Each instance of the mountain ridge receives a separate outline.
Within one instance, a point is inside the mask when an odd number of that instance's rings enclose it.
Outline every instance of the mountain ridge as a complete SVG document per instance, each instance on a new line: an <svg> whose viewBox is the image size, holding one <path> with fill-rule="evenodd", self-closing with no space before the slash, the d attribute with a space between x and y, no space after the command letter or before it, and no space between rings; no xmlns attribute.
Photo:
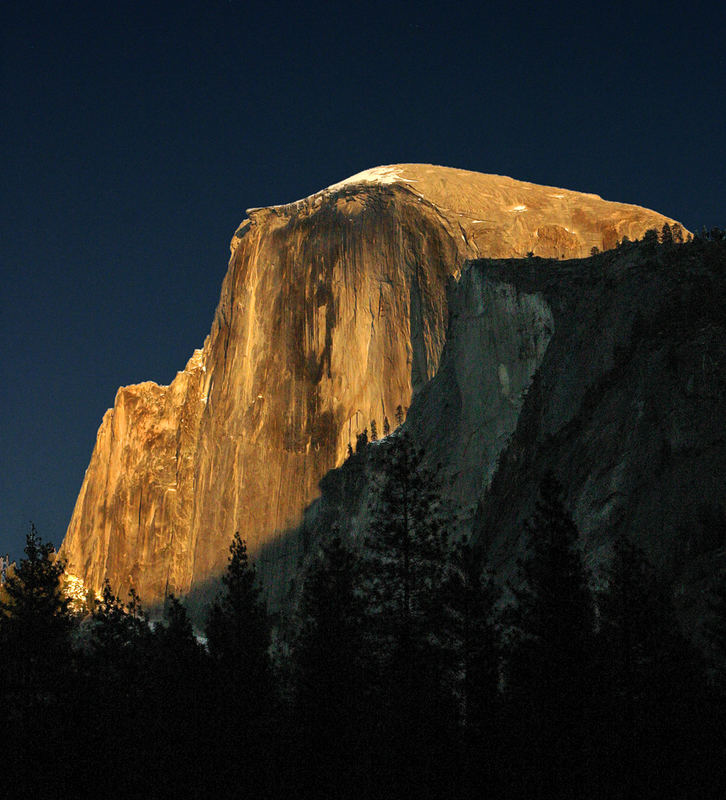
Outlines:
<svg viewBox="0 0 726 800"><path fill-rule="evenodd" d="M259 564L270 603L281 603L302 556L302 543L282 535L297 528L305 508L317 497L320 478L344 459L348 444L374 419L393 418L397 406L409 407L412 397L436 374L448 324L446 284L473 257L522 257L529 252L566 258L608 248L625 235L633 239L671 219L654 212L564 190L429 165L393 165L362 172L374 182L354 176L293 204L253 209L232 238L230 262L209 336L167 387L145 383L120 388L102 423L62 548L70 572L98 591L106 576L120 593L132 586L150 603L170 591L183 595L220 573L226 562L227 546L236 529L245 532L251 554L273 553Z"/></svg>

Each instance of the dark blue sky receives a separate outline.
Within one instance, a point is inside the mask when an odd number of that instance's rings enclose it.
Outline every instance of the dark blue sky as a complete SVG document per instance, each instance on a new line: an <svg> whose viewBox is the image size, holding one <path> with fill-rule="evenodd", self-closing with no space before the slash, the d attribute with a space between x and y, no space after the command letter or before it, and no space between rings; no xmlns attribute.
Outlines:
<svg viewBox="0 0 726 800"><path fill-rule="evenodd" d="M117 386L149 379L168 383L209 331L229 253L228 243L247 207L291 201L366 168L394 162L437 163L597 193L608 199L637 203L674 217L690 228L726 224L726 68L723 3L570 4L518 3L306 3L303 7L222 0L199 2L95 2L12 0L1 5L3 163L0 254L2 273L2 370L0 374L0 550L19 558L30 519L56 546L62 540L105 409L112 405Z"/></svg>

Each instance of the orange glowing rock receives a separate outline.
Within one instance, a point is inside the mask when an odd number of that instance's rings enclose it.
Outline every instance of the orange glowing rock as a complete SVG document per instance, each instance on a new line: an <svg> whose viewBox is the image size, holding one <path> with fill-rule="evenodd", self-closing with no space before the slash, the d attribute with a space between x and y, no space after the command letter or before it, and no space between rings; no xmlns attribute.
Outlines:
<svg viewBox="0 0 726 800"><path fill-rule="evenodd" d="M408 406L412 395L436 373L447 325L446 281L459 275L467 259L482 257L585 257L593 248L610 249L625 236L633 239L672 220L637 206L604 201L599 196L521 182L510 178L426 165L395 165L371 169L295 203L251 210L232 240L230 263L209 337L168 387L147 383L121 388L103 420L61 551L71 572L88 588L99 590L105 577L122 596L132 584L147 605L171 591L181 594L203 589L225 566L233 532L240 530L258 564L269 600L276 606L283 600L302 553L301 535L285 535L300 522L302 510L317 496L320 477L343 460L349 443L374 419L394 421L396 406Z"/></svg>

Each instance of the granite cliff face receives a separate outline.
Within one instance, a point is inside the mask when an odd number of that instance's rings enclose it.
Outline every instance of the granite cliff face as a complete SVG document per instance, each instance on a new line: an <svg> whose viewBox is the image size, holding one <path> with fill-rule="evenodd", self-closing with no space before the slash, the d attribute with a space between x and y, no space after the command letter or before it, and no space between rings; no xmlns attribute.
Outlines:
<svg viewBox="0 0 726 800"><path fill-rule="evenodd" d="M701 615L707 582L726 562L726 440L723 421L726 414L726 242L698 242L655 249L641 243L579 263L534 265L530 270L508 262L472 264L468 278L538 296L553 310L555 332L524 401L515 428L502 451L494 481L480 494L472 532L484 543L494 566L503 574L521 551L522 522L532 511L538 484L546 470L553 470L567 489L567 500L580 529L590 564L596 574L610 554L614 537L623 533L642 547L662 576L673 584L682 614L691 622Z"/></svg>
<svg viewBox="0 0 726 800"><path fill-rule="evenodd" d="M303 511L315 498L322 475L343 462L348 444L375 418L381 430L384 415L392 421L397 405L407 407L437 372L448 326L447 281L473 258L520 258L531 252L541 257L578 258L671 220L640 207L607 202L596 196L525 183L502 177L423 165L399 165L369 170L293 204L251 210L232 240L230 261L210 336L168 387L145 383L119 389L113 409L105 414L61 552L71 573L96 590L107 576L115 590L124 593L132 584L148 604L171 592L201 591L224 569L229 541L237 529L246 537L273 607L284 599L304 549L304 534L299 527ZM465 453L472 447L487 451L490 462L516 424L525 386L543 357L553 326L553 311L541 298L498 287L480 293L476 330L481 343L496 343L503 367L480 388L474 376L477 358L473 344L454 368L468 415L488 417L487 425L464 440L453 429L447 434L452 452ZM487 479L450 468L460 498L472 498ZM514 352L523 354L515 366L509 363Z"/></svg>
<svg viewBox="0 0 726 800"><path fill-rule="evenodd" d="M581 532L587 560L596 575L609 558L614 537L623 533L642 547L659 572L674 588L682 616L691 624L702 616L708 582L726 563L726 443L723 421L726 416L726 242L651 247L642 242L582 260L481 260L469 263L459 279L449 283L447 340L437 375L415 396L406 424L440 477L442 492L459 508L459 530L481 543L499 580L516 579L516 559L524 554L524 521L532 514L540 480L551 469L566 488L566 499ZM307 510L305 527L312 545L335 524L353 538L366 526L369 503L375 502L370 476L380 468L382 445L373 445L322 480L322 497Z"/></svg>

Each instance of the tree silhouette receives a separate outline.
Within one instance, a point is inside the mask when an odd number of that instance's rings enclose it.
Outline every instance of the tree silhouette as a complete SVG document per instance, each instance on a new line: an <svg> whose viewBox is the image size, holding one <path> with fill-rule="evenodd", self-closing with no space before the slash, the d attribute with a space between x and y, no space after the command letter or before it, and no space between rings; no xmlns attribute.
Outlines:
<svg viewBox="0 0 726 800"><path fill-rule="evenodd" d="M0 599L0 633L6 679L14 689L23 693L49 689L58 677L58 670L67 666L70 646L69 635L72 622L69 610L69 600L62 592L61 578L64 572L64 563L56 557L52 543L42 541L33 524L26 537L25 556L14 570L10 570L2 587L4 599Z"/></svg>
<svg viewBox="0 0 726 800"><path fill-rule="evenodd" d="M335 535L323 548L318 561L306 578L299 610L300 627L294 648L297 674L298 693L302 698L309 694L322 699L310 704L319 706L330 703L341 680L346 680L356 672L356 664L360 662L362 649L363 603L358 589L359 567L356 555L342 543L340 536Z"/></svg>
<svg viewBox="0 0 726 800"><path fill-rule="evenodd" d="M496 794L497 766L502 761L496 745L501 738L502 725L499 689L501 648L495 609L500 597L500 592L485 567L482 549L471 545L465 538L453 548L445 591L451 645L454 657L452 661L452 682L459 702L464 738L464 783L467 795L489 792Z"/></svg>
<svg viewBox="0 0 726 800"><path fill-rule="evenodd" d="M433 598L439 595L445 576L447 554L449 517L441 500L438 484L431 470L424 465L424 452L415 446L409 433L401 433L383 452L379 470L373 477L373 490L369 508L371 520L366 540L368 590L375 599L374 605L393 641L400 645L405 641L411 646L425 638L424 631L432 631Z"/></svg>
<svg viewBox="0 0 726 800"><path fill-rule="evenodd" d="M687 730L693 731L690 721L699 702L694 652L680 631L668 589L660 580L640 549L625 537L620 535L614 542L613 557L606 575L606 585L598 594L599 619L598 658L601 684L599 694L603 701L600 713L598 751L606 772L617 776L615 784L607 788L615 795L630 798L642 797L659 785L661 794L675 788L673 766L681 761L680 773L684 774L682 760L685 753L689 752Z"/></svg>
<svg viewBox="0 0 726 800"><path fill-rule="evenodd" d="M444 677L450 654L446 637L446 623L443 599L443 586L446 576L449 515L443 505L434 475L425 465L423 452L415 446L408 433L404 432L386 441L387 447L379 449L380 467L373 479L373 489L369 507L370 522L365 542L364 576L372 649L378 656L383 678L379 761L382 775L386 774L403 791L403 786L423 786L433 780L433 771L448 769L446 758L441 749L452 738L453 710L450 693L445 690Z"/></svg>
<svg viewBox="0 0 726 800"><path fill-rule="evenodd" d="M212 604L207 618L206 633L210 655L231 677L250 685L264 686L269 678L269 661L267 651L270 643L268 622L255 569L249 562L246 545L237 531L232 541L227 569L222 579L223 590Z"/></svg>
<svg viewBox="0 0 726 800"><path fill-rule="evenodd" d="M145 673L145 665L151 631L148 624L148 618L137 595L133 589L129 592L128 604L117 598L106 578L100 598L96 603L92 614L90 629L87 635L87 651L90 669L101 679L102 687L112 695L125 696L131 686L134 692L141 690L141 678Z"/></svg>
<svg viewBox="0 0 726 800"><path fill-rule="evenodd" d="M522 585L512 589L516 600L506 616L509 626L509 653L506 676L508 697L518 733L520 751L515 760L528 792L540 791L545 796L577 796L584 781L586 720L592 664L594 614L587 573L578 546L578 530L563 502L563 489L551 472L541 482L534 515L525 525L528 541L527 557L520 563Z"/></svg>
<svg viewBox="0 0 726 800"><path fill-rule="evenodd" d="M149 726L150 688L153 682L153 664L151 656L151 631L147 616L135 591L131 590L126 603L116 596L106 579L100 598L96 601L91 617L83 625L83 644L79 665L83 690L76 713L89 741L88 748L100 740L105 744L97 756L100 767L89 779L94 786L104 792L122 791L133 795L141 790L141 776L128 769L128 760L140 755L138 737L138 731ZM113 745L109 724L112 719Z"/></svg>
<svg viewBox="0 0 726 800"><path fill-rule="evenodd" d="M64 597L61 586L64 564L56 558L52 545L42 540L33 525L26 537L25 556L16 567L8 570L0 599L0 701L3 707L3 726L7 734L4 741L5 784L36 792L41 796L54 796L56 792L64 793L67 786L62 770L71 748L73 726L69 724L75 711L71 702L73 685L73 662L70 636L72 623L68 598Z"/></svg>
<svg viewBox="0 0 726 800"><path fill-rule="evenodd" d="M270 630L254 566L250 565L245 541L236 532L230 547L227 569L222 579L223 590L212 604L208 616L205 630L209 652L213 667L211 677L216 695L210 700L218 718L219 740L214 743L214 751L209 755L217 762L211 787L212 793L222 793L232 784L246 791L264 791L267 772L266 762L269 755L267 721L272 711L272 684L269 654ZM240 752L246 752L246 759L240 760Z"/></svg>
<svg viewBox="0 0 726 800"><path fill-rule="evenodd" d="M299 628L293 646L296 717L302 751L297 773L304 786L327 795L347 796L362 780L360 758L367 686L364 632L364 606L359 587L359 567L357 555L344 545L336 534L323 548L319 558L305 580L299 611Z"/></svg>
<svg viewBox="0 0 726 800"><path fill-rule="evenodd" d="M726 752L726 570L721 568L709 593L707 614L704 626L705 639L709 648L708 655L712 689L709 698L709 714L703 714L699 721L705 742L703 750L714 754L716 763L722 765ZM726 792L726 776L719 781L714 779L714 796L724 796ZM705 764L701 770L702 774L717 776L721 774L720 766Z"/></svg>
<svg viewBox="0 0 726 800"><path fill-rule="evenodd" d="M166 598L162 620L156 624L147 649L149 655L145 667L148 672L148 688L144 698L145 713L144 722L145 742L143 756L156 765L156 774L164 777L156 789L169 797L197 795L203 791L207 783L199 773L198 760L208 745L203 740L218 730L218 718L209 714L213 696L209 688L211 676L207 666L204 650L197 641L185 608L179 599L172 594ZM215 762L204 753L207 768Z"/></svg>
<svg viewBox="0 0 726 800"><path fill-rule="evenodd" d="M357 435L356 440L356 444L355 453L362 453L365 449L368 443L368 432L366 428L362 432Z"/></svg>
<svg viewBox="0 0 726 800"><path fill-rule="evenodd" d="M657 230L653 228L645 231L642 242L645 246L645 250L648 255L652 255L656 253L659 238Z"/></svg>

